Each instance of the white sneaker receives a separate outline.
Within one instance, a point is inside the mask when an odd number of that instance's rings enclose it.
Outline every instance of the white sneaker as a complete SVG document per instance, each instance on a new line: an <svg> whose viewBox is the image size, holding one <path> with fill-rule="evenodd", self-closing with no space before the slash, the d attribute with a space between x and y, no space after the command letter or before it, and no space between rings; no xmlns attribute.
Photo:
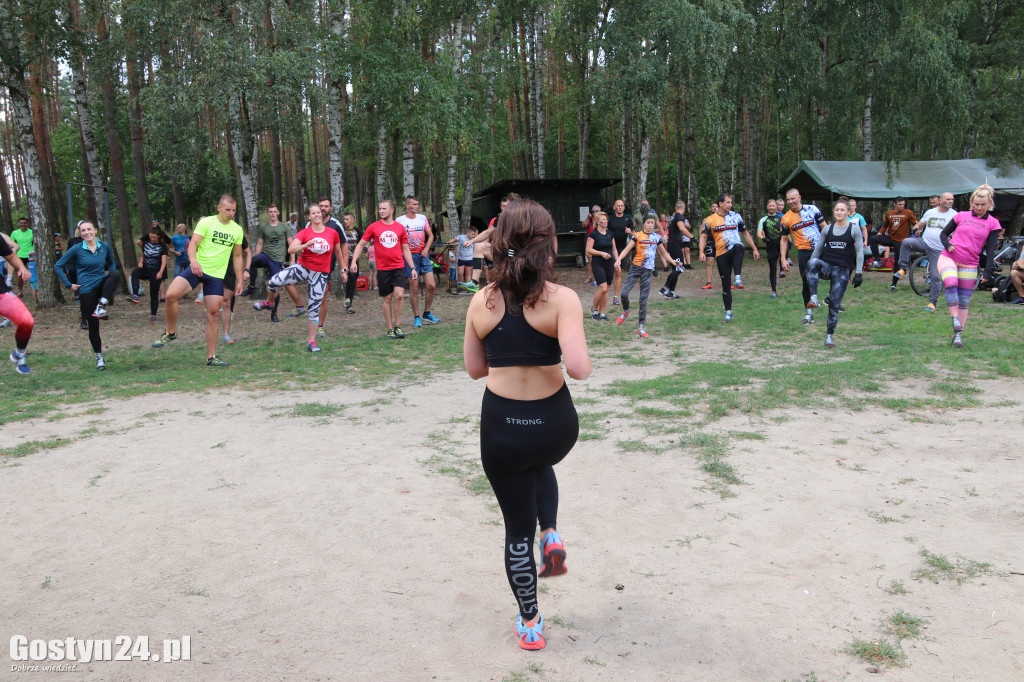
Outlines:
<svg viewBox="0 0 1024 682"><path fill-rule="evenodd" d="M97 356L96 367L97 370L104 370L106 369L104 361L102 357L101 356Z"/></svg>

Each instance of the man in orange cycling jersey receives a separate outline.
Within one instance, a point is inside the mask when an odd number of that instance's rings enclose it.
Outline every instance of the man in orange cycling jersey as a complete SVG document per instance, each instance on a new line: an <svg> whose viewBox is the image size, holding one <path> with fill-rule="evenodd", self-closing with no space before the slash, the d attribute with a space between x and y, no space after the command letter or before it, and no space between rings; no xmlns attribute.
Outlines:
<svg viewBox="0 0 1024 682"><path fill-rule="evenodd" d="M702 260L707 260L704 249L708 241L708 235L712 237L715 249L715 256L722 284L722 293L725 310L725 324L733 320L731 288L743 289L741 274L744 251L743 240L751 247L755 260L759 259L760 255L740 215L732 210L733 198L731 194L724 193L719 196L717 211L706 218L702 225L698 251ZM729 282L735 272L735 286Z"/></svg>
<svg viewBox="0 0 1024 682"><path fill-rule="evenodd" d="M802 292L806 313L802 324L814 324L813 311L807 307L811 294L806 274L811 255L820 238L821 232L826 226L826 221L818 208L810 204L803 204L799 191L794 187L786 192L786 201L790 209L782 218L780 231L781 235L780 249L782 256L782 269L787 272L790 267L785 257L791 240L795 243L798 251L798 267L802 282Z"/></svg>

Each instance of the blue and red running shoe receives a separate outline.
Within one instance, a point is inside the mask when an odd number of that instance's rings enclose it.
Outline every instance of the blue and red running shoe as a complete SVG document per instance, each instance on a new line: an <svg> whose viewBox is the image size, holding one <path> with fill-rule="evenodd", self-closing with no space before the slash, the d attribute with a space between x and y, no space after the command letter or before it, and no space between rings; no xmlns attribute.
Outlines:
<svg viewBox="0 0 1024 682"><path fill-rule="evenodd" d="M539 545L542 557L543 565L538 573L538 577L550 577L566 573L567 569L565 565L566 553L562 540L557 532L552 531L541 538Z"/></svg>
<svg viewBox="0 0 1024 682"><path fill-rule="evenodd" d="M519 639L519 644L522 649L529 650L536 650L543 649L546 644L543 634L543 617L538 613L536 622L531 626L524 624L521 615L517 616L515 628L516 633Z"/></svg>

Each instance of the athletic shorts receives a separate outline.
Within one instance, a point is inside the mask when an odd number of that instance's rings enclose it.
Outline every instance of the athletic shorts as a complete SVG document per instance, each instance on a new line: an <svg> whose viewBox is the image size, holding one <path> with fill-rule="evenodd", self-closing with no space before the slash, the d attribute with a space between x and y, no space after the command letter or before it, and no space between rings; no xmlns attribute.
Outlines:
<svg viewBox="0 0 1024 682"><path fill-rule="evenodd" d="M433 266L432 262L427 255L420 253L412 253L412 260L415 267L415 272L419 274L427 274L433 272ZM407 279L413 279L413 270L407 264L405 267L405 274Z"/></svg>
<svg viewBox="0 0 1024 682"><path fill-rule="evenodd" d="M605 284L611 284L614 277L615 258L605 259L599 255L592 258L592 269L595 281L598 285Z"/></svg>
<svg viewBox="0 0 1024 682"><path fill-rule="evenodd" d="M466 260L458 260L458 267L468 267L472 268L474 265L473 259Z"/></svg>
<svg viewBox="0 0 1024 682"><path fill-rule="evenodd" d="M405 267L391 270L377 270L377 280L379 297L383 298L392 294L395 288L406 289L407 277L406 278Z"/></svg>
<svg viewBox="0 0 1024 682"><path fill-rule="evenodd" d="M181 272L177 277L184 279L189 283L191 289L193 289L201 283L203 284L203 296L223 296L224 286L224 282L223 278L216 278L204 273L202 277L198 277L189 269Z"/></svg>
<svg viewBox="0 0 1024 682"><path fill-rule="evenodd" d="M705 256L710 257L715 256L716 252L715 246L713 241L709 240L706 244L704 251Z"/></svg>

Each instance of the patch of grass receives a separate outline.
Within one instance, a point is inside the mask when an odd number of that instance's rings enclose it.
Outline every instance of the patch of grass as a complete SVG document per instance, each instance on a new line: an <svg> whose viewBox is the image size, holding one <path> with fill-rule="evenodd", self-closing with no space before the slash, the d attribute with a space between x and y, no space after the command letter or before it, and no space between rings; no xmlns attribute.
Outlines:
<svg viewBox="0 0 1024 682"><path fill-rule="evenodd" d="M588 656L583 659L584 663L601 667L606 667L606 664L595 659L589 656Z"/></svg>
<svg viewBox="0 0 1024 682"><path fill-rule="evenodd" d="M762 441L766 439L764 435L756 432L742 431L734 431L729 435L741 440L749 440Z"/></svg>
<svg viewBox="0 0 1024 682"><path fill-rule="evenodd" d="M190 587L184 591L184 596L190 596L209 597L208 589L204 588L198 588Z"/></svg>
<svg viewBox="0 0 1024 682"><path fill-rule="evenodd" d="M914 482L918 479L911 477L904 477L897 480L897 483L901 485L905 485L912 482Z"/></svg>
<svg viewBox="0 0 1024 682"><path fill-rule="evenodd" d="M0 457L9 458L20 458L44 450L54 449L74 442L75 438L60 437L50 439L27 441L13 447L7 448L0 448Z"/></svg>
<svg viewBox="0 0 1024 682"><path fill-rule="evenodd" d="M297 417L326 417L333 416L339 413L345 407L342 405L327 403L310 402L297 404L293 407L292 416Z"/></svg>
<svg viewBox="0 0 1024 682"><path fill-rule="evenodd" d="M217 449L226 447L227 441L222 441L210 446L210 449Z"/></svg>
<svg viewBox="0 0 1024 682"><path fill-rule="evenodd" d="M887 633L893 636L899 641L904 639L917 638L921 637L921 628L930 622L928 620L912 616L901 609L897 609L884 623Z"/></svg>
<svg viewBox="0 0 1024 682"><path fill-rule="evenodd" d="M836 438L832 440L833 444L838 445L844 445L848 443L848 439L844 438Z"/></svg>
<svg viewBox="0 0 1024 682"><path fill-rule="evenodd" d="M958 557L953 561L943 555L935 554L922 547L920 553L925 566L915 570L912 574L913 579L926 579L936 583L942 580L951 580L961 584L980 575L987 575L992 573L992 564L985 562L979 562Z"/></svg>
<svg viewBox="0 0 1024 682"><path fill-rule="evenodd" d="M618 440L616 444L618 448L625 452L638 452L654 454L661 454L665 449L664 447L656 446L649 444L642 440Z"/></svg>
<svg viewBox="0 0 1024 682"><path fill-rule="evenodd" d="M866 662L876 665L898 667L903 667L906 663L906 655L898 643L893 643L885 639L880 639L871 641L855 639L844 648L844 652L857 657Z"/></svg>
<svg viewBox="0 0 1024 682"><path fill-rule="evenodd" d="M882 588L890 595L904 595L909 593L902 581L896 579L892 579L886 588Z"/></svg>
<svg viewBox="0 0 1024 682"><path fill-rule="evenodd" d="M975 497L979 496L979 494L976 489L977 488L973 486L969 489L965 489L965 491L968 496Z"/></svg>
<svg viewBox="0 0 1024 682"><path fill-rule="evenodd" d="M970 467L962 467L958 470L961 472L970 473L974 473L975 471L976 470Z"/></svg>
<svg viewBox="0 0 1024 682"><path fill-rule="evenodd" d="M87 485L87 487L93 487L97 486L98 482L104 475L108 471L104 471L104 472L94 475L90 480Z"/></svg>
<svg viewBox="0 0 1024 682"><path fill-rule="evenodd" d="M51 576L45 576L44 580L41 585L41 589L46 589L50 587L52 582L51 580Z"/></svg>
<svg viewBox="0 0 1024 682"><path fill-rule="evenodd" d="M547 620L552 624L569 629L576 629L573 623L569 621L565 621L561 616L556 615Z"/></svg>
<svg viewBox="0 0 1024 682"><path fill-rule="evenodd" d="M913 536L907 535L909 536L904 536L904 540L910 543L915 543L918 539L914 536Z"/></svg>
<svg viewBox="0 0 1024 682"><path fill-rule="evenodd" d="M544 670L542 664L532 663L528 663L523 670L513 671L502 677L502 682L531 682L534 678L530 675L534 675L540 678L544 676Z"/></svg>
<svg viewBox="0 0 1024 682"><path fill-rule="evenodd" d="M886 515L878 511L872 511L868 514L879 523L896 523L900 520Z"/></svg>

